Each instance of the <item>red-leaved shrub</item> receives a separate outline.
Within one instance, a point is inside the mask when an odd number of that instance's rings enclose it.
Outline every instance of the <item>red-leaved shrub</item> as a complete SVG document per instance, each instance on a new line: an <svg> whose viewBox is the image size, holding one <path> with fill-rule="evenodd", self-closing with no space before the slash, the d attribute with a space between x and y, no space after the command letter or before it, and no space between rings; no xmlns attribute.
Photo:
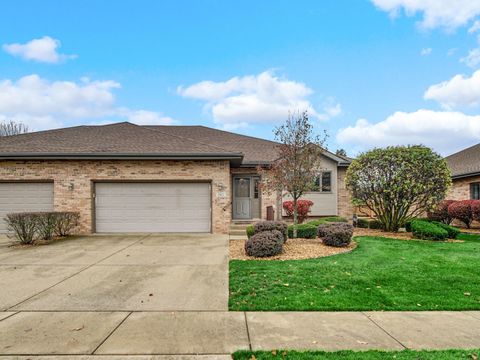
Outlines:
<svg viewBox="0 0 480 360"><path fill-rule="evenodd" d="M464 200L460 201L456 201L452 203L448 206L448 213L451 218L456 219L462 222L469 228L473 220L472 203L475 200Z"/></svg>
<svg viewBox="0 0 480 360"><path fill-rule="evenodd" d="M472 200L471 206L472 210L472 214L473 220L478 221L480 221L480 200Z"/></svg>
<svg viewBox="0 0 480 360"><path fill-rule="evenodd" d="M452 222L453 218L449 215L448 210L449 205L450 205L456 201L453 200L444 200L438 204L434 209L430 211L427 215L430 220L432 220L444 223L448 225Z"/></svg>
<svg viewBox="0 0 480 360"><path fill-rule="evenodd" d="M312 201L308 200L299 200L297 201L298 213L298 222L302 224L304 220L307 219L308 215L309 214L314 203ZM287 216L293 216L294 210L294 206L293 201L284 201L283 204L283 208L285 211Z"/></svg>

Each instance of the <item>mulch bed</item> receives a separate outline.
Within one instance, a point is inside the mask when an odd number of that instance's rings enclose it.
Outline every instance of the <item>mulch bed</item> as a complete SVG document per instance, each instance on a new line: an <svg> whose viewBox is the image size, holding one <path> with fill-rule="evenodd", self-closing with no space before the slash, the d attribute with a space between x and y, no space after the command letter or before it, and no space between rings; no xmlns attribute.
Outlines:
<svg viewBox="0 0 480 360"><path fill-rule="evenodd" d="M241 260L297 260L324 257L352 251L356 247L356 243L352 242L349 246L338 248L324 245L320 239L289 239L284 245L284 249L283 253L272 257L258 258L247 256L245 253L244 247L245 241L239 240L231 240L230 242L229 249L230 259Z"/></svg>

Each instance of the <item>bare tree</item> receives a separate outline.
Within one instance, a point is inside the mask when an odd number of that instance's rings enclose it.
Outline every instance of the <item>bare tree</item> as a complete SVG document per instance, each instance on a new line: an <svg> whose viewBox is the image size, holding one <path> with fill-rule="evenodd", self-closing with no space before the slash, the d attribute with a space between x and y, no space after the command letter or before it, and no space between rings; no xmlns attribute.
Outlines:
<svg viewBox="0 0 480 360"><path fill-rule="evenodd" d="M20 122L16 122L12 120L8 121L0 122L0 137L9 136L27 133L29 132L29 127L24 124Z"/></svg>
<svg viewBox="0 0 480 360"><path fill-rule="evenodd" d="M281 144L278 146L279 158L267 169L258 168L258 172L262 175L262 186L271 191L285 191L292 197L294 206L293 217L294 224L293 237L297 237L298 211L298 201L304 193L313 190L315 186L315 180L319 175L321 171L321 155L323 152L325 142L327 137L325 132L323 137L314 134L313 127L309 120L308 113L306 112L290 114L285 123L279 127L275 129L275 138Z"/></svg>

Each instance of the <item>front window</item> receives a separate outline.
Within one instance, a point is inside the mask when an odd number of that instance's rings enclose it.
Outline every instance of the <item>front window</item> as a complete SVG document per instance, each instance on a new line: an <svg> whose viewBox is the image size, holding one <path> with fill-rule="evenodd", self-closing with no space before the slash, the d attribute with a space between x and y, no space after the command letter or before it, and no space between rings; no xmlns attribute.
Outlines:
<svg viewBox="0 0 480 360"><path fill-rule="evenodd" d="M315 180L313 191L318 192L325 192L327 193L332 191L332 175L331 171L325 171L321 173L320 174Z"/></svg>
<svg viewBox="0 0 480 360"><path fill-rule="evenodd" d="M471 186L471 199L478 200L480 200L480 183L473 183L469 186Z"/></svg>

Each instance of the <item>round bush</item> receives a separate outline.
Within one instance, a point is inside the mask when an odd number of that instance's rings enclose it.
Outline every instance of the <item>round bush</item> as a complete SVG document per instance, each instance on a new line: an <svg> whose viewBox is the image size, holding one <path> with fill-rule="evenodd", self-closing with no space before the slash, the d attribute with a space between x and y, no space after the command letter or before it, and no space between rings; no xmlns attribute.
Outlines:
<svg viewBox="0 0 480 360"><path fill-rule="evenodd" d="M413 220L411 223L412 234L418 239L431 240L446 240L449 234L448 231L437 225L436 224L421 220Z"/></svg>
<svg viewBox="0 0 480 360"><path fill-rule="evenodd" d="M284 240L282 241L286 242L288 238L288 226L285 222L277 221L260 221L254 224L254 234L255 234L267 231L271 231L275 230L280 231L282 235Z"/></svg>
<svg viewBox="0 0 480 360"><path fill-rule="evenodd" d="M448 208L451 204L455 202L454 200L443 200L433 209L427 213L428 218L431 220L440 222L444 223L448 225L452 222L452 217L450 216L448 212Z"/></svg>
<svg viewBox="0 0 480 360"><path fill-rule="evenodd" d="M283 250L283 235L280 231L276 230L266 231L258 233L249 238L245 243L245 251L248 256L259 257L267 257L274 256L281 253Z"/></svg>
<svg viewBox="0 0 480 360"><path fill-rule="evenodd" d="M452 203L448 206L448 214L451 218L456 219L462 222L469 228L473 220L472 205L472 200L465 200L461 201L456 201Z"/></svg>
<svg viewBox="0 0 480 360"><path fill-rule="evenodd" d="M337 247L342 247L346 246L350 244L352 239L354 229L352 225L345 223L334 223L328 224L320 225L318 229L318 235L322 240L325 245Z"/></svg>

